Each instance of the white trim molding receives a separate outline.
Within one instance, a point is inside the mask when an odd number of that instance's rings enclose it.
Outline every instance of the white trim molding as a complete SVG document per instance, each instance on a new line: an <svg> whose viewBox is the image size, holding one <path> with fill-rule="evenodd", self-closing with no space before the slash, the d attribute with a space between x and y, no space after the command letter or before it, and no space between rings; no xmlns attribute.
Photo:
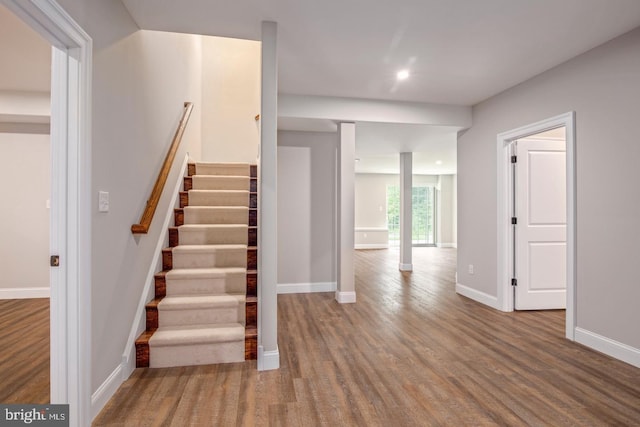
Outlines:
<svg viewBox="0 0 640 427"><path fill-rule="evenodd" d="M592 332L576 326L575 333L575 341L588 347L634 366L640 368L640 349L635 348Z"/></svg>
<svg viewBox="0 0 640 427"><path fill-rule="evenodd" d="M51 116L51 225L50 246L51 254L60 256L60 266L51 269L50 334L50 402L70 404L70 427L87 426L91 421L91 364L92 354L91 331L91 266L92 262L91 241L91 112L92 40L55 0L0 0L5 5L28 25L54 46L52 55Z"/></svg>
<svg viewBox="0 0 640 427"><path fill-rule="evenodd" d="M456 283L455 288L456 293L473 300L486 305L495 309L500 309L498 302L498 298L494 296L488 294L469 287L463 285L459 283Z"/></svg>
<svg viewBox="0 0 640 427"><path fill-rule="evenodd" d="M358 250L379 249L388 249L389 247L388 242L387 244L377 243L379 244L374 243L370 244L360 244L356 243L355 245L355 249Z"/></svg>
<svg viewBox="0 0 640 427"><path fill-rule="evenodd" d="M305 293L328 292L332 292L336 291L337 287L337 282L313 282L311 283L300 283L278 284L278 294L292 294Z"/></svg>
<svg viewBox="0 0 640 427"><path fill-rule="evenodd" d="M439 248L456 248L457 246L457 244L455 243L438 243L435 245Z"/></svg>
<svg viewBox="0 0 640 427"><path fill-rule="evenodd" d="M0 289L0 300L15 299L50 298L50 287L40 287L18 288L4 288Z"/></svg>
<svg viewBox="0 0 640 427"><path fill-rule="evenodd" d="M124 366L122 364L117 366L111 374L105 380L91 396L91 418L94 419L100 412L116 392L122 383L122 379Z"/></svg>
<svg viewBox="0 0 640 427"><path fill-rule="evenodd" d="M344 292L336 291L335 298L337 302L342 304L349 303L355 303L356 301L356 295L355 291L351 292Z"/></svg>
<svg viewBox="0 0 640 427"><path fill-rule="evenodd" d="M279 349L276 346L276 350L270 351L265 351L263 346L258 346L258 371L272 370L279 369L280 365Z"/></svg>
<svg viewBox="0 0 640 427"><path fill-rule="evenodd" d="M576 141L575 136L575 112L569 112L557 116L499 134L497 138L497 149L496 153L497 165L497 276L498 283L497 296L498 310L509 312L514 310L514 304L511 285L511 269L513 253L513 228L510 221L511 216L512 196L512 170L510 160L510 147L512 142L545 131L565 126L566 134L566 173L567 251L567 280L566 327L565 334L567 339L574 340L576 320L576 257L576 181L575 158Z"/></svg>
<svg viewBox="0 0 640 427"><path fill-rule="evenodd" d="M399 263L399 270L402 271L406 271L408 272L413 271L413 264L411 263Z"/></svg>

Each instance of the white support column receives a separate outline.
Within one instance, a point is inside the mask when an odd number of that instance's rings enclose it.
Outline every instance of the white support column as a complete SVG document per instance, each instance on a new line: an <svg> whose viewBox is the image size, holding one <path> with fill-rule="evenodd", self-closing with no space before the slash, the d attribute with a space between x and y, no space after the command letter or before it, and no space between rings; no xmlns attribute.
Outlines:
<svg viewBox="0 0 640 427"><path fill-rule="evenodd" d="M354 197L355 177L355 123L340 123L339 128L338 171L338 218L337 233L338 251L337 255L338 277L338 282L336 294L336 300L340 303L356 303L354 267L354 247L355 201Z"/></svg>
<svg viewBox="0 0 640 427"><path fill-rule="evenodd" d="M400 254L399 271L413 271L412 258L412 152L408 153L400 153Z"/></svg>
<svg viewBox="0 0 640 427"><path fill-rule="evenodd" d="M279 369L279 352L277 342L277 205L277 82L278 75L277 58L277 22L262 22L261 128L260 160L259 171L259 201L258 278L258 370Z"/></svg>

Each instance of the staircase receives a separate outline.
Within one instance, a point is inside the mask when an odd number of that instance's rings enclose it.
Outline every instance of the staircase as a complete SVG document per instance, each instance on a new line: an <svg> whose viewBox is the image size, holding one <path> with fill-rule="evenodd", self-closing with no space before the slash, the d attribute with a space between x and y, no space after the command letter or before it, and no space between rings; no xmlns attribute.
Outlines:
<svg viewBox="0 0 640 427"><path fill-rule="evenodd" d="M197 163L188 165L188 176L184 178L184 191L180 193L180 208L175 210L175 226L169 229L169 248L164 249L162 254L163 270L155 276L155 298L146 306L146 330L136 341L136 367L165 367L239 362L257 358L257 166L237 163Z"/></svg>

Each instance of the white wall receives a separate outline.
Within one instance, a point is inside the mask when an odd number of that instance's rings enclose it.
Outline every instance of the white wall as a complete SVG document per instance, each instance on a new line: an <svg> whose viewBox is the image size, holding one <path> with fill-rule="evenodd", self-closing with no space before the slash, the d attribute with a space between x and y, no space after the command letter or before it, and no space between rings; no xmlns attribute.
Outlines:
<svg viewBox="0 0 640 427"><path fill-rule="evenodd" d="M92 187L96 202L92 209L92 386L95 391L118 368L144 285L145 278L160 231L161 221L156 217L147 235L134 237L130 230L131 224L138 222L180 118L183 102L194 101L195 107L177 158L182 158L187 150L199 155L200 147L201 46L199 36L183 35L139 30L120 1L90 0L86 1L60 0L61 4L92 38L94 42L92 136ZM98 190L109 191L111 208L109 213L97 213L97 194ZM166 212L171 202L165 193L156 212ZM167 182L176 183L179 165L175 165Z"/></svg>
<svg viewBox="0 0 640 427"><path fill-rule="evenodd" d="M332 133L300 132L279 131L278 136L278 280L279 292L286 291L332 290L327 288L332 286L335 291L336 274L335 269L336 222L335 218L336 200L335 196L337 135Z"/></svg>
<svg viewBox="0 0 640 427"><path fill-rule="evenodd" d="M202 161L244 162L256 163L259 140L259 124L254 117L260 113L260 78L261 42L215 37L202 37L202 88L203 92L202 117Z"/></svg>
<svg viewBox="0 0 640 427"><path fill-rule="evenodd" d="M0 211L0 256L2 271L0 277L0 298L31 297L41 297L47 295L49 286L49 211L47 207L50 191L50 140L49 135L0 133L0 198L3 202Z"/></svg>
<svg viewBox="0 0 640 427"><path fill-rule="evenodd" d="M374 227L383 228L387 228L387 201L386 190L388 185L399 185L399 176L396 174L356 174L355 181L355 228L369 228Z"/></svg>
<svg viewBox="0 0 640 427"><path fill-rule="evenodd" d="M473 127L460 138L458 144L458 280L460 284L492 296L497 296L496 212L497 208L496 171L496 134L574 110L576 115L577 253L577 326L590 333L636 349L636 361L640 365L640 335L637 327L640 323L640 288L637 284L636 262L640 257L640 227L636 226L640 213L637 185L640 180L640 169L637 164L640 156L636 125L640 108L640 28L603 45L473 107ZM468 264L475 264L475 275L468 275ZM595 342L618 346L597 337Z"/></svg>
<svg viewBox="0 0 640 427"><path fill-rule="evenodd" d="M454 201L455 197L454 180L455 175L440 175L438 178L438 204L437 208L438 212L437 220L438 224L437 228L438 232L436 238L437 245L440 247L455 247L456 244L454 236L455 210Z"/></svg>

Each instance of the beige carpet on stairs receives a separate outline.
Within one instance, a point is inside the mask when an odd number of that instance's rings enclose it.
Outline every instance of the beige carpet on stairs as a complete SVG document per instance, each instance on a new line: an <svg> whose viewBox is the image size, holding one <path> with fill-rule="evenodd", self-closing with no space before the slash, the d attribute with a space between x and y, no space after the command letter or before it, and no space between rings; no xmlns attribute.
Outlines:
<svg viewBox="0 0 640 427"><path fill-rule="evenodd" d="M192 177L193 189L189 191L189 205L184 208L184 225L178 227L179 245L172 249L173 267L166 275L166 296L158 305L159 327L150 339L150 367L165 367L237 362L245 361L245 309L250 168L248 164L230 163L196 163L196 174Z"/></svg>

